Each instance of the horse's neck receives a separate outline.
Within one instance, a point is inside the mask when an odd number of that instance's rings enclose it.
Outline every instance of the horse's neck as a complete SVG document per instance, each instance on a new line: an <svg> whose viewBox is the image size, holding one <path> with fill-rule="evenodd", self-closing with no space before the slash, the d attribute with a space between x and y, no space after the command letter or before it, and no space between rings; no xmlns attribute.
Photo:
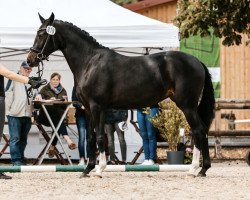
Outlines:
<svg viewBox="0 0 250 200"><path fill-rule="evenodd" d="M77 35L72 37L72 34L70 38L65 38L65 46L61 50L64 56L67 61L70 68L74 75L75 74L81 74L81 72L87 65L87 64L91 58L95 55L94 52L97 47L94 46L96 45L91 44L91 41L84 40L84 39L78 36Z"/></svg>

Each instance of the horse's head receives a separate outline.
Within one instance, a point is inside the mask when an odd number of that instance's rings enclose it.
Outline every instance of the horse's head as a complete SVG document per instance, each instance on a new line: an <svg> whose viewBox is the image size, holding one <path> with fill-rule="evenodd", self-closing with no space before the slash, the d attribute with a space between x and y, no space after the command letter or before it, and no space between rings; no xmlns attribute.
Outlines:
<svg viewBox="0 0 250 200"><path fill-rule="evenodd" d="M35 39L33 46L30 49L30 51L27 58L27 62L31 67L38 66L41 61L47 59L49 55L53 52L58 49L55 45L54 36L56 32L56 30L54 26L54 14L52 13L50 17L46 20L38 13L42 24L38 30Z"/></svg>

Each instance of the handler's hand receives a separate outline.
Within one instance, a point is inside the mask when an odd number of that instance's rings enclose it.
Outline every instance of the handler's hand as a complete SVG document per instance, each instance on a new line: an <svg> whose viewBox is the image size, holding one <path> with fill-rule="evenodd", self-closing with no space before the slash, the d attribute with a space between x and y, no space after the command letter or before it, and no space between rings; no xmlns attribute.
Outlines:
<svg viewBox="0 0 250 200"><path fill-rule="evenodd" d="M29 83L33 89L37 89L38 88L42 85L46 84L48 82L44 79L39 78L41 77L29 77L28 85Z"/></svg>
<svg viewBox="0 0 250 200"><path fill-rule="evenodd" d="M39 101L43 100L42 99L41 95L37 95L34 100Z"/></svg>

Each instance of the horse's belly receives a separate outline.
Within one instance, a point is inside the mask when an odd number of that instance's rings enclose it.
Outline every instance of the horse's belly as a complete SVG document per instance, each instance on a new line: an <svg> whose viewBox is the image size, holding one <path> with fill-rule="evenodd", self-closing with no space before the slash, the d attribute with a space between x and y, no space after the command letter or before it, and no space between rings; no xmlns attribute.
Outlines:
<svg viewBox="0 0 250 200"><path fill-rule="evenodd" d="M151 95L143 93L137 94L133 93L135 94L126 95L122 94L117 98L114 98L113 102L111 99L110 105L115 108L119 108L134 109L139 108L156 106L159 102L165 99L167 97L163 94L165 93L155 93Z"/></svg>

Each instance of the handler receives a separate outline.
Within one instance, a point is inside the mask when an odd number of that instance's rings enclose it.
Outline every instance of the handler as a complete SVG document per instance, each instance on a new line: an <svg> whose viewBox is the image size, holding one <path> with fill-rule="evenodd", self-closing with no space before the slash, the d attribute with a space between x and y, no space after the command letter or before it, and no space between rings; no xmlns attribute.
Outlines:
<svg viewBox="0 0 250 200"><path fill-rule="evenodd" d="M9 70L4 66L0 63L0 142L3 135L3 131L5 119L5 100L4 81L4 77L8 78L6 79L11 79L11 80L23 83L27 83L31 85L32 88L37 88L40 86L40 82L36 80L38 78L34 77L27 77L20 75L19 75L14 72ZM11 179L11 177L1 172L0 173L0 179Z"/></svg>

